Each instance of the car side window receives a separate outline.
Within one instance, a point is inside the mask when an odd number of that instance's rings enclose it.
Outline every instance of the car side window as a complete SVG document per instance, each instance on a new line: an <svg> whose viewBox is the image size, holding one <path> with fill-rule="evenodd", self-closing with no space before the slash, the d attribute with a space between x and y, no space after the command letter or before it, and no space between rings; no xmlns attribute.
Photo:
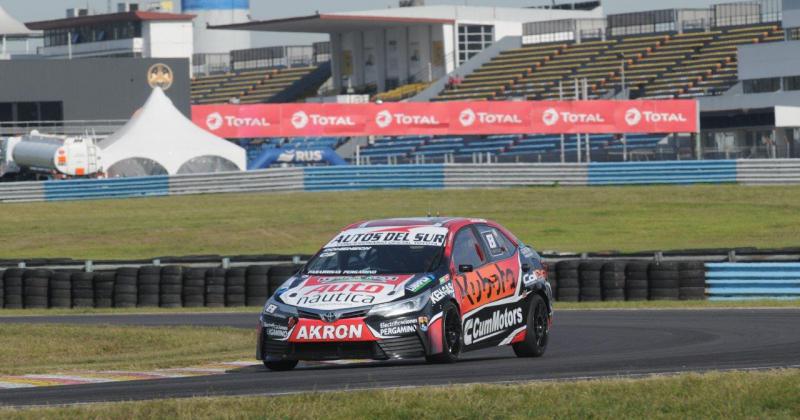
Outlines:
<svg viewBox="0 0 800 420"><path fill-rule="evenodd" d="M501 232L497 229L486 225L479 225L478 228L481 238L491 255L492 259L496 261L506 259L514 255L515 248L512 242Z"/></svg>
<svg viewBox="0 0 800 420"><path fill-rule="evenodd" d="M454 265L457 268L462 265L470 265L477 268L485 264L487 260L476 236L471 228L464 228L455 236L452 254Z"/></svg>

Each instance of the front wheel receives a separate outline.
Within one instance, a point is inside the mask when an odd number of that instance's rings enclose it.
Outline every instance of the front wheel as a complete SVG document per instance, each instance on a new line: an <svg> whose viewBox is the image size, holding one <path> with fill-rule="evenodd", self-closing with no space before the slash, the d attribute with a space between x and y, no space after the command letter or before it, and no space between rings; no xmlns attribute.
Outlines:
<svg viewBox="0 0 800 420"><path fill-rule="evenodd" d="M289 360L273 361L269 361L265 360L263 363L266 368L272 371L288 371L293 369L297 366L298 362L297 360Z"/></svg>
<svg viewBox="0 0 800 420"><path fill-rule="evenodd" d="M549 333L549 316L546 303L540 295L533 295L529 303L530 307L528 313L525 338L523 341L513 344L513 350L518 357L541 357L545 353L548 341Z"/></svg>
<svg viewBox="0 0 800 420"><path fill-rule="evenodd" d="M442 312L442 336L441 340L443 349L442 353L426 356L426 361L434 363L453 363L457 361L462 349L462 335L461 318L458 309L452 302L448 302L443 305Z"/></svg>

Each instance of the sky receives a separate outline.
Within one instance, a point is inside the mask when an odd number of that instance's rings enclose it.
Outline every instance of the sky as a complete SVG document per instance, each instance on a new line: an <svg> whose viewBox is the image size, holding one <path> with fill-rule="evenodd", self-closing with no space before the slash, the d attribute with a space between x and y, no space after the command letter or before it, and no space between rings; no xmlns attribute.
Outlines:
<svg viewBox="0 0 800 420"><path fill-rule="evenodd" d="M308 15L317 12L336 12L384 8L398 5L398 0L296 0L292 1L276 0L250 0L252 18L258 20L272 19ZM65 17L65 11L69 8L84 8L88 7L98 13L106 12L109 0L0 0L0 5L16 18L24 22L61 18ZM689 7L693 8L704 7L712 4L728 2L730 0L603 0L606 13L611 14L635 11ZM506 7L531 6L550 4L550 0L426 0L427 5L444 4L461 4ZM254 46L303 44L321 39L317 36L282 34L263 34L254 39ZM115 5L119 0L111 0L111 4ZM557 3L568 3L564 0L558 0ZM180 0L173 0L179 4Z"/></svg>

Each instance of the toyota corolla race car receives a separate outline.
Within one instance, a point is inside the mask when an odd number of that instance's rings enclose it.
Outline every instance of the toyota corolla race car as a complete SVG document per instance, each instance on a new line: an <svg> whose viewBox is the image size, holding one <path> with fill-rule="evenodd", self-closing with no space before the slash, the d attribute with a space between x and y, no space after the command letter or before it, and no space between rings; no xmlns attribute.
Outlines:
<svg viewBox="0 0 800 420"><path fill-rule="evenodd" d="M266 303L259 321L257 356L270 370L290 370L301 360L371 359L380 360L425 357L429 362L454 363L463 352L494 346L511 345L518 357L539 357L545 353L552 316L552 291L539 255L498 224L486 220L441 218L370 221L349 226L330 241L297 273L283 284Z"/></svg>

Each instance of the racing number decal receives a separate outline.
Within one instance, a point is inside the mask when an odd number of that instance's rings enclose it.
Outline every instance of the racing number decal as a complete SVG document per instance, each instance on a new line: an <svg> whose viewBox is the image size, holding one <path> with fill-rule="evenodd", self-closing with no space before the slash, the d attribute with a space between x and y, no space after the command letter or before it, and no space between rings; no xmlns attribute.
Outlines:
<svg viewBox="0 0 800 420"><path fill-rule="evenodd" d="M467 313L482 306L514 295L517 289L518 275L518 259L516 255L503 261L487 265L470 273L461 273L455 277L455 283L459 293L462 313Z"/></svg>

